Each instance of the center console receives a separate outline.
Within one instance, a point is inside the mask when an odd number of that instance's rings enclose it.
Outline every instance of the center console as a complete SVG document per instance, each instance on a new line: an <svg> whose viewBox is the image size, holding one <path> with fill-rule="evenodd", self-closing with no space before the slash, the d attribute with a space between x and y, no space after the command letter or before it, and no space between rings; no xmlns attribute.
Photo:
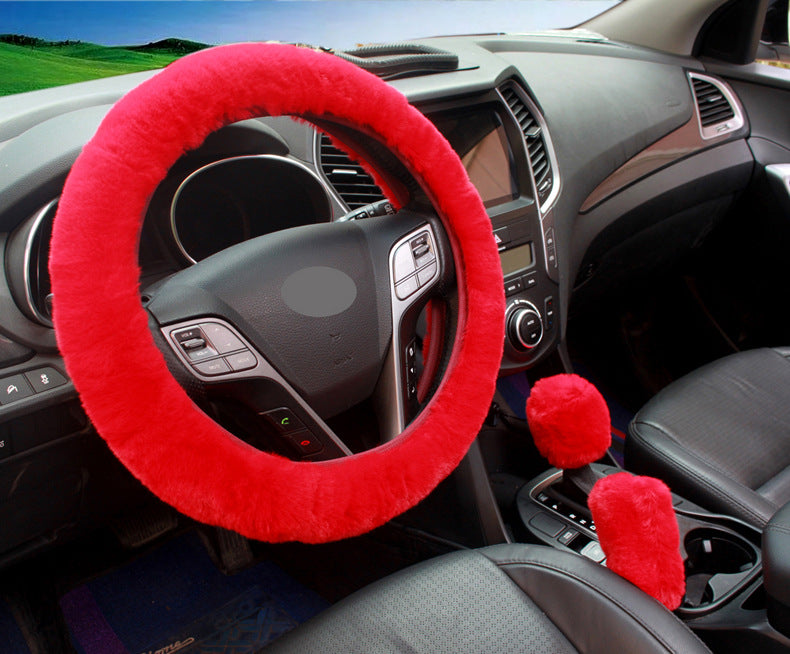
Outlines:
<svg viewBox="0 0 790 654"><path fill-rule="evenodd" d="M790 639L780 631L774 618L770 619L773 593L768 583L763 584L764 568L777 553L763 555L761 532L738 519L712 513L673 493L672 499L680 534L680 546L686 577L686 592L682 603L675 613L692 628L716 651L733 651L788 652ZM572 497L566 496L562 483L563 471L553 467L525 484L517 494L516 505L522 531L518 536L520 540L539 543L578 554L606 566L606 556L598 541L597 529L589 509ZM620 468L599 464L590 464L597 476L604 476L620 472ZM790 508L785 512L789 527L775 530L784 538L782 553L789 550L784 545L790 546ZM782 577L778 588L790 587L789 580ZM777 611L782 617L786 610L783 606Z"/></svg>
<svg viewBox="0 0 790 654"><path fill-rule="evenodd" d="M559 339L558 319L559 271L552 209L560 189L560 178L550 137L540 110L522 85L515 80L510 80L471 104L461 102L421 108L448 140L461 159L488 212L500 254L507 305L505 349L502 370L521 370L554 349Z"/></svg>

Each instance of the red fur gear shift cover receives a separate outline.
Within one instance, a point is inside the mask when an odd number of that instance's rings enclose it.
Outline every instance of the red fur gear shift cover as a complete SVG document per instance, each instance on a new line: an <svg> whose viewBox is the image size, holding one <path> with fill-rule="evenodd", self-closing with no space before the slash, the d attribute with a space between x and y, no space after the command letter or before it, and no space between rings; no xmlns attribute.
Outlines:
<svg viewBox="0 0 790 654"><path fill-rule="evenodd" d="M542 379L535 384L526 405L528 422L535 443L538 449L551 465L561 469L576 468L600 459L611 445L611 425L609 411L605 401L597 389L588 381L574 374L560 374Z"/></svg>
<svg viewBox="0 0 790 654"><path fill-rule="evenodd" d="M671 610L678 608L685 593L684 567L679 548L679 531L669 488L658 479L622 472L600 479L595 485L588 500L602 548L607 557L606 564L609 569L630 581Z"/></svg>

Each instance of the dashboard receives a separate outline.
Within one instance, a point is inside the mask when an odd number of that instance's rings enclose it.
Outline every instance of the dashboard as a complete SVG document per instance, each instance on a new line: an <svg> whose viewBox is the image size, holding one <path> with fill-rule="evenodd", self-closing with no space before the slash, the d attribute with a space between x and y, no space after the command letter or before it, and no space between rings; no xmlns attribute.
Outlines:
<svg viewBox="0 0 790 654"><path fill-rule="evenodd" d="M706 72L700 62L587 37L547 36L436 38L424 43L458 54L458 71L408 77L391 82L435 123L456 151L483 200L500 251L507 310L503 374L528 369L557 354L562 344L571 299L590 302L635 266L658 265L685 252L749 183L755 159L747 144L749 120L740 98L728 83ZM10 503L0 506L0 517L16 526L0 539L0 552L11 552L86 521L96 521L117 508L105 491L117 466L92 432L58 354L51 320L52 300L47 269L48 244L60 189L75 158L115 99L152 72L0 99L0 243L4 275L0 281L0 439L0 484L24 474L15 492L41 519L21 523ZM383 169L408 197L421 193L405 170L362 135L350 135L371 160L359 162L315 126L285 117L264 117L224 127L182 158L169 172L150 201L139 243L141 299L175 273L239 243L298 226L357 221L394 210L368 167ZM46 507L37 489L54 483L62 500ZM124 478L121 498L137 492L134 481ZM671 223L673 238L661 238ZM638 236L650 233L649 247Z"/></svg>

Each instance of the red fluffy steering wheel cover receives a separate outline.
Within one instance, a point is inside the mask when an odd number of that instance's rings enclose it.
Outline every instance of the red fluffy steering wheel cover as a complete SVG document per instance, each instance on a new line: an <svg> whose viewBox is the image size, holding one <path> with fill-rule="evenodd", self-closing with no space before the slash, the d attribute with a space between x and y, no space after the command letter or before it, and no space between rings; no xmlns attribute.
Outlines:
<svg viewBox="0 0 790 654"><path fill-rule="evenodd" d="M262 540L324 542L360 534L382 524L420 501L460 462L484 420L493 393L503 347L504 303L501 268L488 217L457 156L436 129L398 91L361 69L330 55L285 45L245 44L214 48L181 59L134 90L115 105L76 162L64 188L54 228L50 260L56 334L67 367L91 420L117 457L156 495L190 517ZM289 115L339 118L378 136L409 166L432 195L436 208L454 236L461 303L460 327L449 369L435 397L421 414L396 440L361 454L325 462L295 462L257 450L228 433L197 408L170 374L149 330L148 319L139 299L137 249L140 229L149 197L182 153L199 146L208 134L228 123L261 115Z"/></svg>

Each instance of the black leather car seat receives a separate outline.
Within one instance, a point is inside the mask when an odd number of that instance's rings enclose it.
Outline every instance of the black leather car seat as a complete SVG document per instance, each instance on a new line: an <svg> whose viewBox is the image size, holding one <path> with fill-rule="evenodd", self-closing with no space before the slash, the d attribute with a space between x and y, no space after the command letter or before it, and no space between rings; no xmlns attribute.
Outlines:
<svg viewBox="0 0 790 654"><path fill-rule="evenodd" d="M297 652L301 654L337 652L350 653L503 653L527 652L534 654L637 652L650 653L680 652L687 654L709 651L690 630L662 605L604 567L581 556L533 545L499 545L477 550L460 551L408 568L352 595L263 650L267 653Z"/></svg>
<svg viewBox="0 0 790 654"><path fill-rule="evenodd" d="M711 510L735 516L761 529L779 508L790 500L790 348L751 350L726 357L704 366L667 386L642 408L631 423L625 449L626 468L632 472L660 477L677 493Z"/></svg>

